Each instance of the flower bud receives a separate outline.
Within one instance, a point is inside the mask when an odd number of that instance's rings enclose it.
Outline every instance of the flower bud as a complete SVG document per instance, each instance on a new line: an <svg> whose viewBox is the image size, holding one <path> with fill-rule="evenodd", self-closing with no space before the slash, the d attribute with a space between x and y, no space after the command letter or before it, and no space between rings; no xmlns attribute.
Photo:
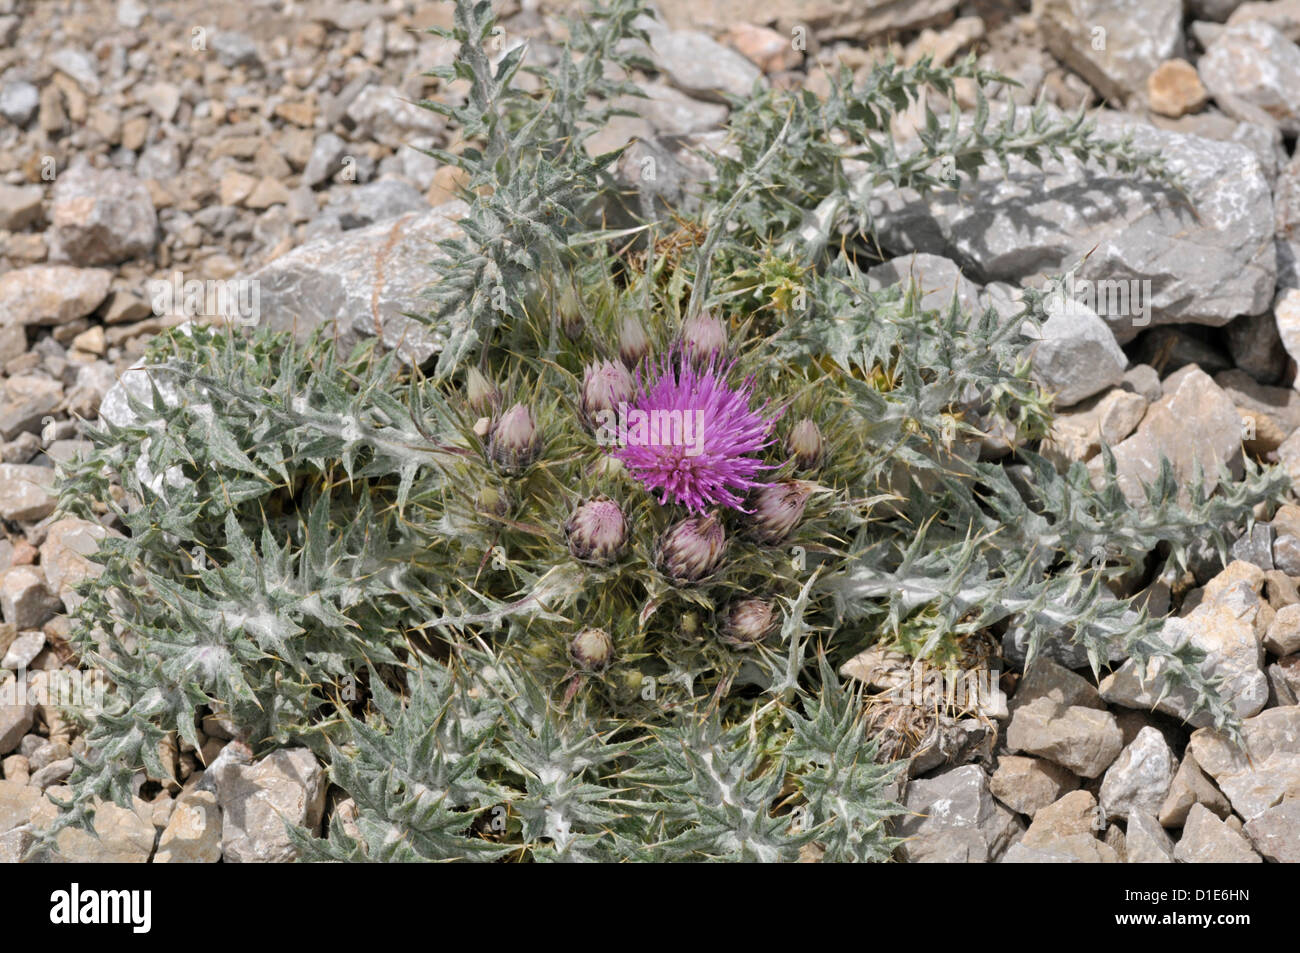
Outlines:
<svg viewBox="0 0 1300 953"><path fill-rule="evenodd" d="M628 534L624 517L617 502L606 497L600 496L579 505L564 525L564 532L569 551L574 558L602 565L608 565L616 561L626 548Z"/></svg>
<svg viewBox="0 0 1300 953"><path fill-rule="evenodd" d="M702 631L699 616L695 611L688 611L683 613L679 620L677 630L680 637L688 641L693 641L699 639Z"/></svg>
<svg viewBox="0 0 1300 953"><path fill-rule="evenodd" d="M725 610L719 632L722 639L735 646L744 647L759 643L775 632L779 622L779 616L774 602L761 598L748 598L734 602Z"/></svg>
<svg viewBox="0 0 1300 953"><path fill-rule="evenodd" d="M686 321L682 329L682 343L683 349L692 362L698 364L707 363L710 359L723 356L727 345L727 332L723 322L708 312L703 312Z"/></svg>
<svg viewBox="0 0 1300 953"><path fill-rule="evenodd" d="M624 365L631 369L638 367L650 356L652 349L651 343L640 320L631 314L623 318L620 330L619 355Z"/></svg>
<svg viewBox="0 0 1300 953"><path fill-rule="evenodd" d="M556 309L562 329L568 339L575 342L582 334L585 324L581 302L574 287L566 280L561 285L556 301Z"/></svg>
<svg viewBox="0 0 1300 953"><path fill-rule="evenodd" d="M543 444L542 437L530 408L523 404L517 403L504 413L492 431L489 439L488 450L491 458L504 473L511 474L520 472L536 460L541 453Z"/></svg>
<svg viewBox="0 0 1300 953"><path fill-rule="evenodd" d="M793 460L797 471L813 471L820 468L825 458L825 447L823 437L816 423L809 418L803 418L796 423L789 433L786 440L786 451Z"/></svg>
<svg viewBox="0 0 1300 953"><path fill-rule="evenodd" d="M623 364L613 361L604 361L588 366L585 371L580 404L580 413L587 426L595 426L597 415L604 411L618 412L620 403L630 403L635 394L635 383L630 372Z"/></svg>
<svg viewBox="0 0 1300 953"><path fill-rule="evenodd" d="M680 583L696 582L710 575L717 569L726 550L727 541L720 517L716 511L707 515L688 517L671 526L661 538L656 548L655 561L660 570L671 579Z"/></svg>
<svg viewBox="0 0 1300 953"><path fill-rule="evenodd" d="M807 501L816 485L806 481L784 481L778 483L761 486L756 492L755 506L750 518L750 527L753 534L760 542L769 545L776 545L788 538L802 516Z"/></svg>
<svg viewBox="0 0 1300 953"><path fill-rule="evenodd" d="M489 484L484 486L479 492L476 503L479 512L500 518L506 516L510 509L510 496L504 487L493 486Z"/></svg>
<svg viewBox="0 0 1300 953"><path fill-rule="evenodd" d="M614 659L614 647L612 639L605 630L598 628L586 628L577 633L570 641L568 648L570 659L583 671L597 673L607 668Z"/></svg>
<svg viewBox="0 0 1300 953"><path fill-rule="evenodd" d="M484 375L475 368L471 367L468 371L465 390L467 404L474 413L482 415L489 414L495 411L500 405L500 394Z"/></svg>

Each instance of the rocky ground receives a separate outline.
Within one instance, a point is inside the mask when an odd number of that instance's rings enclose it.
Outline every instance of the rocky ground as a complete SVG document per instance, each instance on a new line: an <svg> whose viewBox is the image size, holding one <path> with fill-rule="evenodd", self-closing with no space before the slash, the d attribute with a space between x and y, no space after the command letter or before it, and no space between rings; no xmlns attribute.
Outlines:
<svg viewBox="0 0 1300 953"><path fill-rule="evenodd" d="M457 98L464 90L420 74L451 61L455 44L416 31L449 22L449 7L436 2L0 2L0 613L0 676L38 681L72 665L65 641L76 582L95 569L84 557L114 524L54 518L53 467L83 449L83 421L126 419L124 389L146 386L133 367L149 337L169 326L218 316L160 304L158 283L223 282L258 295L245 320L301 329L332 321L343 338L377 334L422 361L440 342L401 314L418 308L438 239L457 233L457 175L418 149L460 147L441 119L408 100ZM1010 308L1019 290L1084 259L1079 278L1138 282L1129 309L1061 308L1036 344L1036 366L1062 412L1044 449L1058 462L1098 465L1101 440L1114 447L1124 490L1135 497L1163 454L1186 482L1197 468L1241 470L1244 454L1281 463L1300 479L1300 268L1300 45L1299 0L1072 0L959 2L662 0L650 52L659 70L636 78L649 96L589 144L601 151L635 139L628 162L649 153L661 162L651 198L684 202L703 171L698 150L725 148L723 95L766 83L823 90L838 63L860 74L886 54L951 61L969 52L1022 83L998 97L1068 109L1102 106L1101 125L1160 152L1183 177L1195 213L1171 207L1157 185L1068 162L985 175L957 196L883 192L870 197L888 258L871 273L884 286L913 274L935 297ZM1228 567L1207 556L1189 574L1157 578L1142 594L1152 612L1176 611L1165 634L1202 647L1244 721L1245 750L1185 717L1188 699L1150 697L1128 661L1096 686L1083 659L1061 643L1015 685L1007 709L988 718L931 717L899 795L913 815L901 824L910 861L1256 862L1300 860L1300 507L1285 506L1236 545ZM58 850L65 860L239 861L291 859L280 814L311 827L350 820L306 750L282 751L256 762L217 720L206 720L198 749L182 742L163 751L177 781L141 780L133 812L107 804L96 812L97 837L66 830ZM83 739L53 705L0 705L0 860L15 861L50 817ZM527 39L533 63L546 66L562 33L552 0L506 0L500 53ZM852 662L850 673L880 687L898 676L898 661L880 652ZM1014 631L1001 647L1013 664L1024 660ZM982 450L993 457L1010 449L991 437Z"/></svg>

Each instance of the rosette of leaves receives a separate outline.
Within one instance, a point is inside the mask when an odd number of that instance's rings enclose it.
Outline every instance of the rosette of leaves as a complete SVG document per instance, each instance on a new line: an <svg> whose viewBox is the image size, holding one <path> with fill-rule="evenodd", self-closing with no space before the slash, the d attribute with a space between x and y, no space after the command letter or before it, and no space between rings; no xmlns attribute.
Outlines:
<svg viewBox="0 0 1300 953"><path fill-rule="evenodd" d="M944 91L959 77L989 81L971 66L883 68L861 89L840 83L816 110L805 94L763 93L736 107L732 129L746 162L723 159L697 218L615 233L590 226L607 195L609 157L591 159L576 147L626 89L608 81L642 10L629 0L598 7L535 95L511 88L526 52L492 62L490 7L461 0L452 32L462 47L453 75L470 83L466 107L442 108L474 146L457 159L472 175L464 240L447 244L431 315L450 341L431 368L410 367L368 345L341 356L326 337L298 343L267 331L190 328L157 338L145 359L148 395L131 399L134 422L95 431L96 450L63 481L61 506L87 517L110 514L124 531L97 556L105 571L86 585L72 641L85 664L105 667L115 686L71 781L77 798L60 823L85 822L95 796L127 801L135 772L164 777L156 746L172 732L198 746L196 723L208 712L227 718L253 747L311 744L357 809L356 825L297 840L310 860L791 860L810 850L833 860L885 860L895 765L877 765L859 696L833 674L853 654L880 640L927 659L960 659L966 643L1020 625L1033 648L1064 632L1102 669L1114 653L1166 660L1165 678L1193 692L1221 725L1231 716L1190 649L1171 650L1107 583L1146 566L1154 550L1177 560L1211 528L1220 550L1257 503L1279 497L1286 478L1256 465L1211 493L1175 486L1168 468L1142 508L1127 504L1110 474L1097 490L1081 465L1060 476L1032 451L1049 423L1049 403L1027 374L1022 326L1044 316L1033 292L1017 316L922 308L917 288L871 291L858 261L869 255L869 222L854 221L844 139L873 179L948 187L919 157L902 160L880 136L925 84ZM589 368L619 359L634 319L654 359L692 360L681 339L705 312L720 322L726 356L711 373L772 425L770 441L737 443L762 466L729 469L755 484L705 501L727 544L703 573L665 573L661 543L700 501L661 492L593 428ZM951 142L961 176L988 162L1060 148L1150 174L1160 170L1125 145L1100 141L1082 122L1031 120ZM616 503L627 539L573 548L574 510L593 499ZM763 487L797 479L810 488L792 519L761 527ZM1019 449L1003 461L980 460L981 426L993 418L1010 425ZM587 665L573 638L589 628L609 636L613 655ZM785 451L791 429L807 420L822 438L813 459ZM634 367L650 390L663 367L648 359ZM926 126L930 166L939 160L941 130Z"/></svg>

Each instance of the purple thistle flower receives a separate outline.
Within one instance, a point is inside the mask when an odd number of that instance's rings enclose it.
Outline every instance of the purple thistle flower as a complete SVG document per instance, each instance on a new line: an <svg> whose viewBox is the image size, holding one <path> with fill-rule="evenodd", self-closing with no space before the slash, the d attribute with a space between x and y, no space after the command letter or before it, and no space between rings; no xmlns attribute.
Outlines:
<svg viewBox="0 0 1300 953"><path fill-rule="evenodd" d="M759 485L753 478L761 469L771 469L756 455L769 444L777 414L765 417L766 404L751 410L753 377L734 388L726 380L734 361L719 366L714 359L698 369L676 348L659 363L648 385L637 371L637 391L627 415L626 437L614 454L648 490L660 492L660 503L676 502L699 514L715 504L743 510L743 493Z"/></svg>

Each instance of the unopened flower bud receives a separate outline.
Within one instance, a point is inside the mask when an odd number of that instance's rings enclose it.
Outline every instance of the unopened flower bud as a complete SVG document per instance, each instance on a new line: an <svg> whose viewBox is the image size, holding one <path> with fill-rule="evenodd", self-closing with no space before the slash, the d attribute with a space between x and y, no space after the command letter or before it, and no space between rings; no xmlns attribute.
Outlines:
<svg viewBox="0 0 1300 953"><path fill-rule="evenodd" d="M583 671L597 673L607 668L614 659L614 644L608 633L601 628L586 628L577 633L570 641L568 649L570 658Z"/></svg>
<svg viewBox="0 0 1300 953"><path fill-rule="evenodd" d="M489 414L496 410L500 403L500 394L484 375L475 368L470 368L467 375L465 391L467 404L474 413L482 415Z"/></svg>
<svg viewBox="0 0 1300 953"><path fill-rule="evenodd" d="M638 368L651 353L652 347L643 325L637 317L630 315L624 317L620 328L619 355L624 365L631 369Z"/></svg>
<svg viewBox="0 0 1300 953"><path fill-rule="evenodd" d="M656 564L663 573L676 582L683 583L696 582L710 575L718 568L726 549L727 541L720 516L715 512L707 515L689 517L671 526L661 538L656 548Z"/></svg>
<svg viewBox="0 0 1300 953"><path fill-rule="evenodd" d="M780 617L773 601L761 598L747 598L733 603L725 610L718 634L726 641L740 647L749 646L759 643L776 631Z"/></svg>
<svg viewBox="0 0 1300 953"><path fill-rule="evenodd" d="M820 468L825 458L825 446L823 437L816 423L808 418L803 418L796 423L787 436L786 451L793 460L797 471L813 471Z"/></svg>
<svg viewBox="0 0 1300 953"><path fill-rule="evenodd" d="M597 421L597 415L604 411L618 412L620 403L629 403L635 395L635 383L629 370L621 363L613 361L603 361L588 366L585 371L580 406L581 417L588 426L594 426Z"/></svg>
<svg viewBox="0 0 1300 953"><path fill-rule="evenodd" d="M756 492L755 506L750 518L751 532L761 542L768 545L775 545L787 539L801 518L807 501L816 485L806 481L793 480L760 486Z"/></svg>
<svg viewBox="0 0 1300 953"><path fill-rule="evenodd" d="M574 558L603 565L611 564L621 556L627 544L627 529L624 517L617 502L601 495L577 507L564 526L564 532L569 551Z"/></svg>
<svg viewBox="0 0 1300 953"><path fill-rule="evenodd" d="M684 612L679 620L678 629L679 634L684 640L693 641L699 638L701 634L701 626L699 617L697 613L693 611Z"/></svg>
<svg viewBox="0 0 1300 953"><path fill-rule="evenodd" d="M582 334L585 324L581 302L574 288L569 282L565 281L561 285L556 302L556 308L562 329L566 336L572 341L576 341Z"/></svg>
<svg viewBox="0 0 1300 953"><path fill-rule="evenodd" d="M523 404L517 403L502 415L490 435L488 448L490 457L504 473L511 474L521 472L538 458L541 453L543 444L542 436L530 408Z"/></svg>
<svg viewBox="0 0 1300 953"><path fill-rule="evenodd" d="M723 322L708 312L703 312L685 321L682 331L682 346L684 351L694 364L707 363L710 359L723 356L727 345L727 332Z"/></svg>
<svg viewBox="0 0 1300 953"><path fill-rule="evenodd" d="M480 491L476 503L479 512L498 517L505 517L510 509L510 498L505 488L488 485L484 486Z"/></svg>

